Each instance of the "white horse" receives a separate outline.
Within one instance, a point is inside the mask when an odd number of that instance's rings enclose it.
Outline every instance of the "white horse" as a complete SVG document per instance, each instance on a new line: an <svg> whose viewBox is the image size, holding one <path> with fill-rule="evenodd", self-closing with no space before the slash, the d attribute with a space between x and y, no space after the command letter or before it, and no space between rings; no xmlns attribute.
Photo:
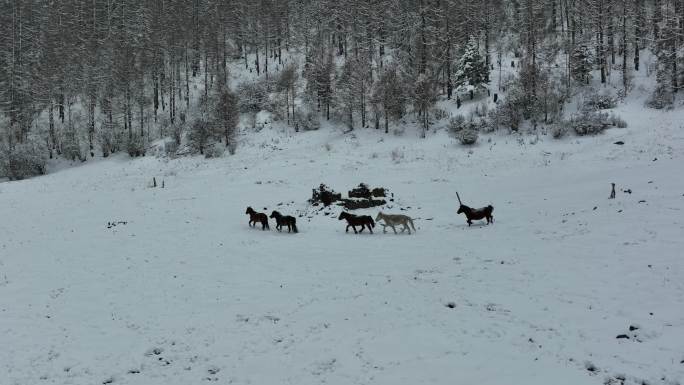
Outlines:
<svg viewBox="0 0 684 385"><path fill-rule="evenodd" d="M386 214L379 212L376 218L376 222L383 226L383 233L386 233L386 228L391 227L396 235L397 233L395 226L403 225L402 233L407 230L411 235L411 227L415 233L416 230L412 218L406 215ZM380 223L380 220L384 220L384 224Z"/></svg>

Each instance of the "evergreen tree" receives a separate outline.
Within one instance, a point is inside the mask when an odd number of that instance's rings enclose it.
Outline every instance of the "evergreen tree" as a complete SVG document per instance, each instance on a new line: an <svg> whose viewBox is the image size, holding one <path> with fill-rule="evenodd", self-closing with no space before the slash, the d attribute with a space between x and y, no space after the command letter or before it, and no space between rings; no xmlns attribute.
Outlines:
<svg viewBox="0 0 684 385"><path fill-rule="evenodd" d="M586 44L578 44L572 51L570 58L570 73L575 80L584 83L589 84L591 76L591 71L593 67L593 60L591 56L591 52Z"/></svg>
<svg viewBox="0 0 684 385"><path fill-rule="evenodd" d="M484 57L480 53L477 41L473 36L469 40L459 61L455 75L455 82L458 87L468 90L472 100L474 96L474 90L480 87L488 82L489 72L489 68Z"/></svg>

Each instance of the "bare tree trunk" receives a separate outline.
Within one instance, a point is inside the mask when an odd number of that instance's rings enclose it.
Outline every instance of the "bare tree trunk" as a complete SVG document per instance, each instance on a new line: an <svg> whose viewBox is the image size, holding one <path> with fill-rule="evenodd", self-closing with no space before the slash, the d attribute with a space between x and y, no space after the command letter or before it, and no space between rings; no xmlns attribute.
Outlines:
<svg viewBox="0 0 684 385"><path fill-rule="evenodd" d="M624 91L626 96L628 91L629 85L627 62L628 58L627 31L627 6L623 2L622 27L622 57L623 61L622 66L622 76Z"/></svg>
<svg viewBox="0 0 684 385"><path fill-rule="evenodd" d="M53 157L53 151L56 147L56 140L54 120L54 103L52 97L50 98L49 113L49 156L51 160Z"/></svg>

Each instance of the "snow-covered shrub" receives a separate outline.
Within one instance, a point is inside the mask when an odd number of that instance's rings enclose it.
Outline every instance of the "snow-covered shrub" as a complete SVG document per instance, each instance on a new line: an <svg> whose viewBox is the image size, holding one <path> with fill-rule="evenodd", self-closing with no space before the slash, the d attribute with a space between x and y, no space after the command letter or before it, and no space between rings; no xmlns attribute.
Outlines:
<svg viewBox="0 0 684 385"><path fill-rule="evenodd" d="M498 122L495 121L491 119L491 112L490 112L487 117L484 117L478 120L478 131L481 132L486 133L490 133L496 131L498 128Z"/></svg>
<svg viewBox="0 0 684 385"><path fill-rule="evenodd" d="M204 119L197 119L191 126L188 135L188 145L196 152L198 152L203 155L208 146L210 146L213 139L213 128L210 122Z"/></svg>
<svg viewBox="0 0 684 385"><path fill-rule="evenodd" d="M463 133L467 131L475 132L475 139L476 141L477 132L483 129L488 129L488 122L484 119L477 119L473 117L466 119L461 115L457 115L450 120L449 125L449 133L454 137L461 141L462 141ZM467 134L468 138L472 138L472 134Z"/></svg>
<svg viewBox="0 0 684 385"><path fill-rule="evenodd" d="M225 151L226 147L221 143L214 143L208 146L205 148L204 153L205 158L209 159L212 158L217 158L222 157Z"/></svg>
<svg viewBox="0 0 684 385"><path fill-rule="evenodd" d="M149 149L153 154L154 156L161 157L166 157L173 158L177 155L179 147L175 140L170 138L165 139L161 140L153 147Z"/></svg>
<svg viewBox="0 0 684 385"><path fill-rule="evenodd" d="M668 87L658 85L650 97L647 99L646 104L647 107L655 109L663 109L672 106L673 101L673 97L672 93Z"/></svg>
<svg viewBox="0 0 684 385"><path fill-rule="evenodd" d="M135 134L128 138L126 148L127 153L132 157L137 157L145 155L145 139L141 135Z"/></svg>
<svg viewBox="0 0 684 385"><path fill-rule="evenodd" d="M97 133L97 139L101 147L103 157L108 157L111 153L115 152L115 141L114 130L111 124L107 123L103 123L102 127Z"/></svg>
<svg viewBox="0 0 684 385"><path fill-rule="evenodd" d="M621 118L615 114L597 111L586 111L584 112L573 116L568 123L571 128L579 135L593 135L601 132L610 127L627 128L627 123Z"/></svg>
<svg viewBox="0 0 684 385"><path fill-rule="evenodd" d="M60 141L61 145L61 150L62 156L67 159L73 161L78 159L83 161L84 157L81 150L81 144L78 136L75 130L67 130L64 132Z"/></svg>
<svg viewBox="0 0 684 385"><path fill-rule="evenodd" d="M0 147L0 177L7 177L11 180L20 180L29 177L45 174L48 150L41 140L37 138L30 138L24 142L16 144L11 148L4 142Z"/></svg>
<svg viewBox="0 0 684 385"><path fill-rule="evenodd" d="M255 82L244 82L238 85L237 90L239 111L243 113L248 113L255 114L263 110L267 110L270 105L270 102L268 96L268 88L266 83L262 81Z"/></svg>
<svg viewBox="0 0 684 385"><path fill-rule="evenodd" d="M320 120L318 114L311 111L304 113L299 113L300 118L298 122L298 126L300 130L307 131L311 131L320 129Z"/></svg>
<svg viewBox="0 0 684 385"><path fill-rule="evenodd" d="M439 108L435 108L434 110L433 108L433 119L437 121L447 118L449 116L448 112L443 109Z"/></svg>
<svg viewBox="0 0 684 385"><path fill-rule="evenodd" d="M465 129L460 132L459 137L461 144L466 145L470 145L475 144L478 138L478 131L477 131L473 129Z"/></svg>
<svg viewBox="0 0 684 385"><path fill-rule="evenodd" d="M183 134L185 130L185 125L184 123L176 122L176 123L172 125L169 127L171 136L178 147L182 143Z"/></svg>
<svg viewBox="0 0 684 385"><path fill-rule="evenodd" d="M585 111L585 112L575 115L568 122L570 126L579 136L588 135L594 135L600 133L611 125L609 118L610 117L608 113L597 111Z"/></svg>
<svg viewBox="0 0 684 385"><path fill-rule="evenodd" d="M503 102L498 104L494 113L496 119L493 119L499 127L504 127L514 131L518 130L524 118L523 111L524 113L525 108L521 99L516 98L512 91L505 99Z"/></svg>
<svg viewBox="0 0 684 385"><path fill-rule="evenodd" d="M587 110L591 110L595 111L600 110L615 108L617 104L616 98L606 93L592 93L585 99L583 104L583 108Z"/></svg>
<svg viewBox="0 0 684 385"><path fill-rule="evenodd" d="M562 124L555 124L550 128L550 132L553 138L555 139L559 139L563 137L567 134L568 130L568 129L567 125L560 123Z"/></svg>
<svg viewBox="0 0 684 385"><path fill-rule="evenodd" d="M468 125L464 116L459 114L451 118L448 125L448 129L450 134L455 135L459 134L462 130L466 129Z"/></svg>
<svg viewBox="0 0 684 385"><path fill-rule="evenodd" d="M619 116L615 114L611 113L609 117L610 122L614 127L621 128L627 128L627 122Z"/></svg>

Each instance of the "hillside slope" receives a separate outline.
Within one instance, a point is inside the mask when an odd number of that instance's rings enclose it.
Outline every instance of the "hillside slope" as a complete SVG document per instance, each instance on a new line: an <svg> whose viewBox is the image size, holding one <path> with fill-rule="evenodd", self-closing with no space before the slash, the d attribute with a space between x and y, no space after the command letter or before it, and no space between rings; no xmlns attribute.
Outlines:
<svg viewBox="0 0 684 385"><path fill-rule="evenodd" d="M243 137L237 155L213 160L114 157L30 180L0 184L0 384L197 384L207 382L246 384L454 384L605 384L681 384L684 380L684 262L681 251L684 247L684 179L680 177L684 151L681 112L645 111L626 104L619 108L631 127L611 130L597 137L554 141L547 137L484 135L474 149L459 146L442 131L421 141L412 136L386 136L370 129L344 134L329 129L293 135L274 126ZM337 209L315 213L305 201L321 182L343 192L362 182L388 187L397 199L382 210L397 213L401 207L418 219L418 232L412 235L376 234L346 234ZM247 206L300 214L298 235L248 228ZM494 204L495 225L469 227L457 213L456 190L472 206ZM617 199L609 201L610 181L618 185ZM153 176L164 188L149 188Z"/></svg>

